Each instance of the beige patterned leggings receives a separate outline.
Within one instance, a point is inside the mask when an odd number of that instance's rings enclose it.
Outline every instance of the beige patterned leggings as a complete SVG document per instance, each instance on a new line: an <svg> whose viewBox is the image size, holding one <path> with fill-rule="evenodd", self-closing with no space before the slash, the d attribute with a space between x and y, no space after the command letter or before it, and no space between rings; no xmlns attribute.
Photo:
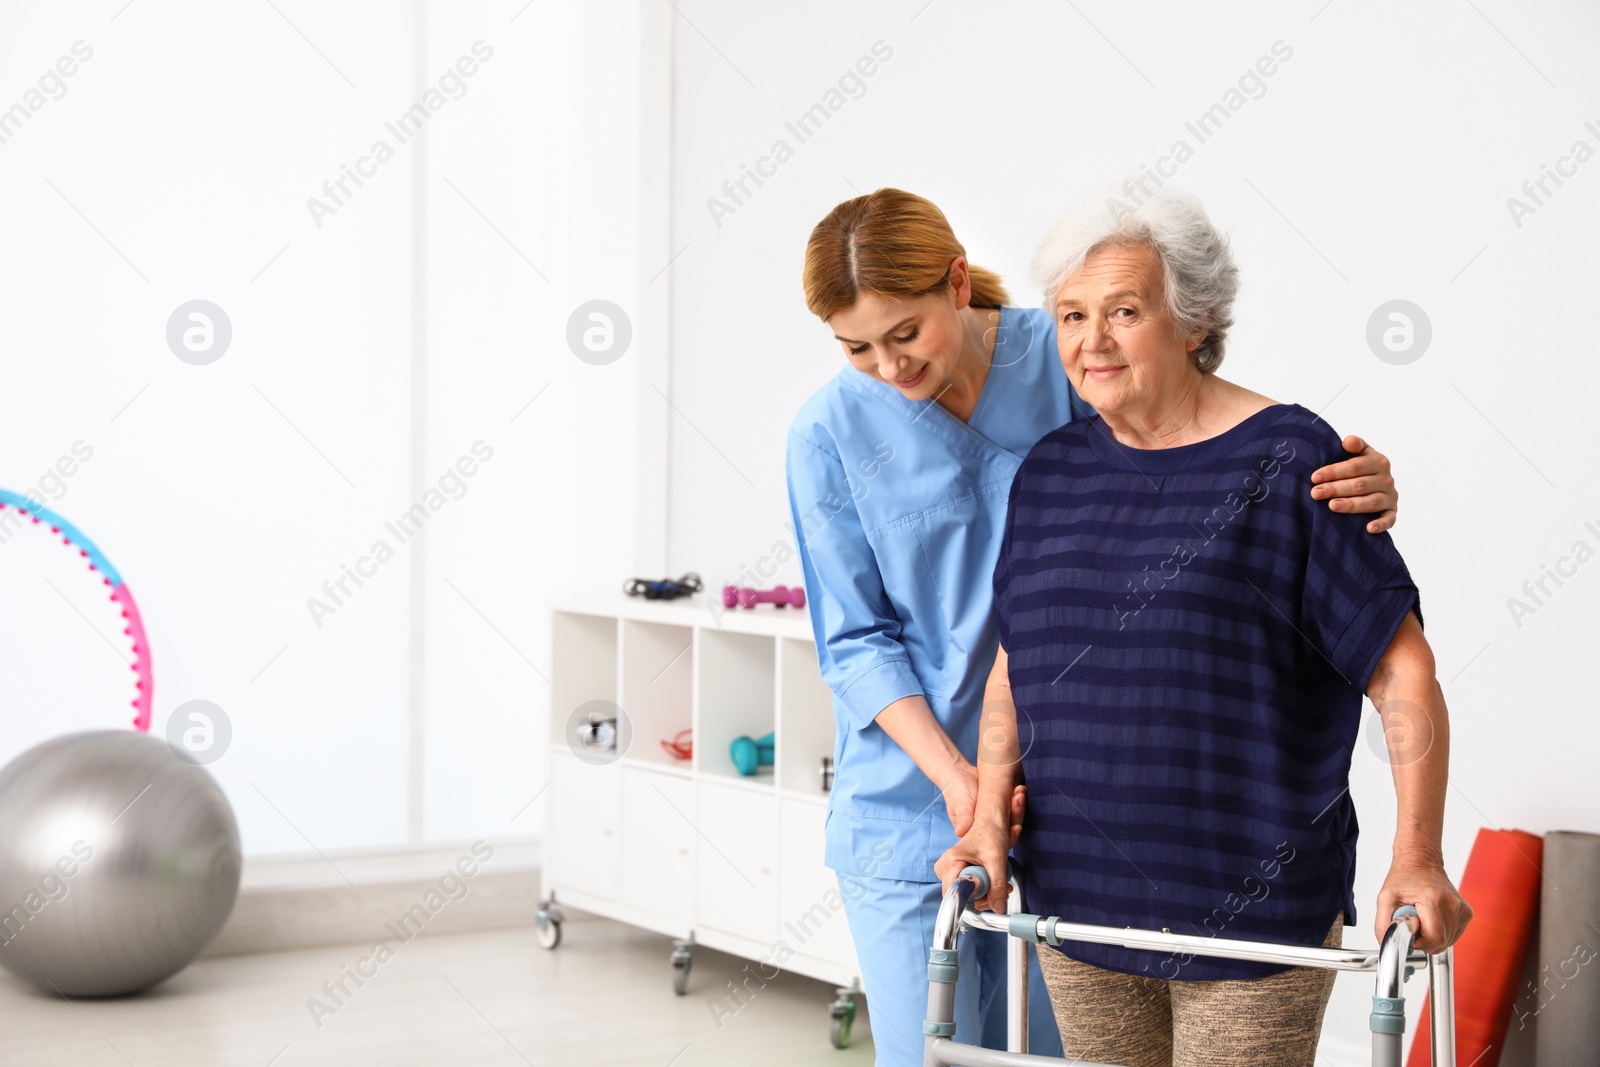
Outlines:
<svg viewBox="0 0 1600 1067"><path fill-rule="evenodd" d="M1110 971L1070 959L1058 950L1043 944L1036 947L1067 1058L1131 1067L1314 1067L1321 1024L1335 976L1330 970L1295 968L1253 980L1171 981ZM1342 938L1343 915L1336 919L1323 945L1338 946Z"/></svg>

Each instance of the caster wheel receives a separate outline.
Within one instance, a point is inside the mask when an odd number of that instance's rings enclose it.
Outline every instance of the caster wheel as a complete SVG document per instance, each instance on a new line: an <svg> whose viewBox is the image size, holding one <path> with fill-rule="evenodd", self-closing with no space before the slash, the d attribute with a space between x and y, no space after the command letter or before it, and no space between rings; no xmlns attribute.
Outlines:
<svg viewBox="0 0 1600 1067"><path fill-rule="evenodd" d="M830 1007L830 1041L834 1048L843 1049L849 1046L852 1028L856 1013L856 1005L851 990L841 989L838 997Z"/></svg>
<svg viewBox="0 0 1600 1067"><path fill-rule="evenodd" d="M670 959L672 970L672 983L675 994L680 996L687 995L690 972L692 968L692 955L688 944L683 942L675 942L675 946L671 954Z"/></svg>
<svg viewBox="0 0 1600 1067"><path fill-rule="evenodd" d="M538 942L545 950L553 950L560 944L561 938L562 919L560 915L542 907L537 914L536 919L537 924L536 933Z"/></svg>

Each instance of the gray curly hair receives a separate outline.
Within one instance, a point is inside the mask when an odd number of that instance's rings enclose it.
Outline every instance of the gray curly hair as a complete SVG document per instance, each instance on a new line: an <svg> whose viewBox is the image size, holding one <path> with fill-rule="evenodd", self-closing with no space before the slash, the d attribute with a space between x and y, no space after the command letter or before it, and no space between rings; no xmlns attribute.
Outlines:
<svg viewBox="0 0 1600 1067"><path fill-rule="evenodd" d="M1140 202L1125 199L1123 185L1080 201L1068 209L1043 238L1034 256L1030 273L1042 288L1045 308L1054 316L1056 297L1063 283L1092 255L1108 247L1148 246L1156 253L1162 266L1165 306L1175 325L1184 335L1205 335L1192 357L1203 374L1216 370L1224 357L1226 336L1233 323L1232 310L1238 289L1238 273L1227 239L1215 228L1197 197L1166 187Z"/></svg>

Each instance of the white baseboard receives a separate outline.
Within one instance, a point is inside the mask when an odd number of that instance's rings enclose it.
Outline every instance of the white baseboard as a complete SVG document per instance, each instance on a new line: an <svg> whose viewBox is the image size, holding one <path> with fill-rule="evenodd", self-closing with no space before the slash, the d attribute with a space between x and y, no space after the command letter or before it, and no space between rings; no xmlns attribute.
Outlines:
<svg viewBox="0 0 1600 1067"><path fill-rule="evenodd" d="M238 901L225 927L203 955L235 955L334 944L373 942L392 938L388 928L409 914L421 933L434 934L522 925L533 922L539 894L539 844L534 840L518 839L472 843L436 845L411 849L370 850L247 858Z"/></svg>

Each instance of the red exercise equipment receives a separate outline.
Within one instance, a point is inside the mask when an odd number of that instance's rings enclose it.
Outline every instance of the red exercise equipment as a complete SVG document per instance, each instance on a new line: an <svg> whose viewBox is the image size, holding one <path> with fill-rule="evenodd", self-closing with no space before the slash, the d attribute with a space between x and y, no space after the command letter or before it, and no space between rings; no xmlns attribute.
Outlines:
<svg viewBox="0 0 1600 1067"><path fill-rule="evenodd" d="M659 742L663 750L675 759L685 761L692 759L693 751L692 730L686 729L677 732L670 741L662 738Z"/></svg>
<svg viewBox="0 0 1600 1067"><path fill-rule="evenodd" d="M1529 946L1534 933L1540 893L1543 838L1523 831L1480 829L1458 887L1462 896L1473 908L1473 919L1454 948L1456 1039L1456 1063L1478 1067L1498 1067ZM1424 1006L1406 1067L1429 1067L1430 1005Z"/></svg>

